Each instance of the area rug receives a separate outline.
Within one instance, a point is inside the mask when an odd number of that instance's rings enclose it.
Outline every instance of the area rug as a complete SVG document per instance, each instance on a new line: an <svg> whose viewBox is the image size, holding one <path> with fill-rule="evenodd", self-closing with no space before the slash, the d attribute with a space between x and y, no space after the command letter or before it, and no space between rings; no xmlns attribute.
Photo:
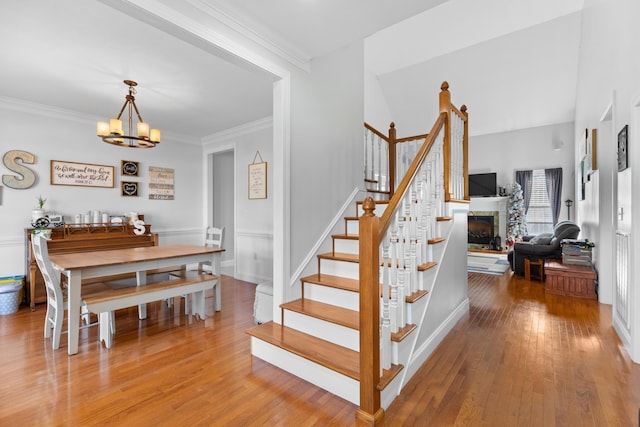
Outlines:
<svg viewBox="0 0 640 427"><path fill-rule="evenodd" d="M496 275L502 275L509 267L508 261L505 256L495 255L486 255L468 254L468 271L473 272Z"/></svg>

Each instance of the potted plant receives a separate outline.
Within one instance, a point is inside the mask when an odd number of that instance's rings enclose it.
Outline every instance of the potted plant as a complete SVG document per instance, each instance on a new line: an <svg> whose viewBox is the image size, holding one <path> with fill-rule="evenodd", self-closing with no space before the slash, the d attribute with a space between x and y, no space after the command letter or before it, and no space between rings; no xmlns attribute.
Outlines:
<svg viewBox="0 0 640 427"><path fill-rule="evenodd" d="M36 222L39 218L41 218L45 217L45 214L44 205L47 199L42 197L40 194L37 198L38 202L38 208L33 209L32 212L32 222Z"/></svg>

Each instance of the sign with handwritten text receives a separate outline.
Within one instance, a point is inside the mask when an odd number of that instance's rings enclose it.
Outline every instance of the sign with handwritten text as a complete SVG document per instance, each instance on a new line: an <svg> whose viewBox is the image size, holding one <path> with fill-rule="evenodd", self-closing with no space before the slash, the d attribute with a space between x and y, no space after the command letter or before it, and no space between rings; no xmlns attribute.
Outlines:
<svg viewBox="0 0 640 427"><path fill-rule="evenodd" d="M80 186L97 187L114 188L114 166L79 163L55 160L51 160L51 185L59 185Z"/></svg>
<svg viewBox="0 0 640 427"><path fill-rule="evenodd" d="M166 168L149 166L149 200L174 200L174 168Z"/></svg>

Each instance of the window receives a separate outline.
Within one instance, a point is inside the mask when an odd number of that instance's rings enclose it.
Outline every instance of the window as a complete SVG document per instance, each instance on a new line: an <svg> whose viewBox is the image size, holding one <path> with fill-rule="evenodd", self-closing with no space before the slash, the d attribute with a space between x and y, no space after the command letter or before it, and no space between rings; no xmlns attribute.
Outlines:
<svg viewBox="0 0 640 427"><path fill-rule="evenodd" d="M531 181L531 196L528 210L526 214L527 228L527 233L531 235L553 231L553 217L550 202L548 196L544 169L533 170Z"/></svg>

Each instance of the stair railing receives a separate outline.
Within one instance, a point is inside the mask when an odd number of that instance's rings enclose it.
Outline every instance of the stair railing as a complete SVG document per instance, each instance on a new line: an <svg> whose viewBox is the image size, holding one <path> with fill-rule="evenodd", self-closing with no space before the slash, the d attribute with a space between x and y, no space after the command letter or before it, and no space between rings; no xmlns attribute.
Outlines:
<svg viewBox="0 0 640 427"><path fill-rule="evenodd" d="M388 132L388 137L364 122L365 129L364 144L365 162L364 166L365 184L368 191L387 194L391 197L395 191L396 185L403 177L425 138L426 134L400 138L396 137L395 123L391 122Z"/></svg>
<svg viewBox="0 0 640 427"><path fill-rule="evenodd" d="M383 371L391 368L391 335L407 326L405 296L424 290L418 272L425 265L433 261L429 241L435 237L437 218L443 216L446 202L464 199L468 200L467 177L467 115L465 105L459 110L451 104L448 85L445 81L441 86L439 115L394 192L385 211L380 218L374 216L375 201L369 196L363 204L364 213L359 219L360 291L360 405L357 418L374 425L383 417L384 412L380 406L380 391L378 387Z"/></svg>

